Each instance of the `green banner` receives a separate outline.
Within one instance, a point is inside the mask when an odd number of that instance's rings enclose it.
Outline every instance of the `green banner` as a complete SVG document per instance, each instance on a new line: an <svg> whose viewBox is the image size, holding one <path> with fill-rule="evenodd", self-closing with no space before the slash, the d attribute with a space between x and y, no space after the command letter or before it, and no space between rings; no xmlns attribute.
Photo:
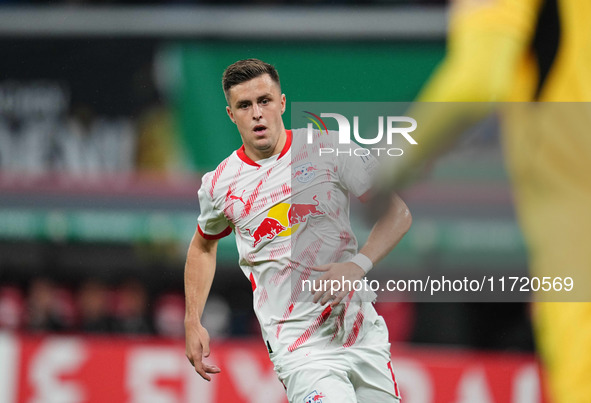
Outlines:
<svg viewBox="0 0 591 403"><path fill-rule="evenodd" d="M214 168L235 149L241 146L239 133L225 112L226 103L221 86L221 77L225 68L237 60L255 57L272 64L278 69L282 85L282 91L286 94L288 109L284 115L285 127L290 127L290 102L304 102L373 101L378 102L411 101L444 54L444 42L380 42L362 41L356 42L280 41L258 42L205 41L180 44L172 47L169 52L180 71L180 78L177 83L174 100L178 123L185 148L194 167L200 171L208 171Z"/></svg>

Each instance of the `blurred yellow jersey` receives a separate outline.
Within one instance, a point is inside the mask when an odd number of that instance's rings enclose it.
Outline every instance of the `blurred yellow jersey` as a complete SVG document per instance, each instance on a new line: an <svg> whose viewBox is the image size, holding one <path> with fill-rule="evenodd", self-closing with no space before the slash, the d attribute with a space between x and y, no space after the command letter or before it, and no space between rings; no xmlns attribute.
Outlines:
<svg viewBox="0 0 591 403"><path fill-rule="evenodd" d="M591 0L455 0L452 5L446 59L420 94L419 101L438 102L519 101L524 103L502 104L503 140L506 162L512 181L518 218L528 246L531 275L573 276L583 301L590 301L591 275ZM591 303L539 303L535 319L537 343L547 369L552 401L574 403L591 402Z"/></svg>
<svg viewBox="0 0 591 403"><path fill-rule="evenodd" d="M418 98L422 101L462 102L487 101L535 101L572 102L591 101L591 2L587 0L453 0L451 10L446 61ZM445 76L446 82L439 82L438 76ZM453 71L446 71L448 67Z"/></svg>

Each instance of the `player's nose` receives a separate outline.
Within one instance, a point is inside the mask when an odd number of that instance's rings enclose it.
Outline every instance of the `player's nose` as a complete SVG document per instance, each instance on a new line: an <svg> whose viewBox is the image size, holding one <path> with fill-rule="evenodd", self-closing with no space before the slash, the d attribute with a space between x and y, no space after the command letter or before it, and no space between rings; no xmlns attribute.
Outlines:
<svg viewBox="0 0 591 403"><path fill-rule="evenodd" d="M252 110L253 112L253 119L257 120L261 118L262 116L262 110L260 106L256 103L253 106Z"/></svg>

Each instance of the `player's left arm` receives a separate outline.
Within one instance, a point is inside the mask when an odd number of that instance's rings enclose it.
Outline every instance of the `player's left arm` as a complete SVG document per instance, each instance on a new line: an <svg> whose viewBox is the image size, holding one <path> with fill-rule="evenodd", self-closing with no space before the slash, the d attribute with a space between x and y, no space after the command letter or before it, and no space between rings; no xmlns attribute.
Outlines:
<svg viewBox="0 0 591 403"><path fill-rule="evenodd" d="M412 217L407 205L398 195L394 193L390 197L389 206L383 215L377 220L370 233L367 241L360 251L360 253L368 257L374 265L383 259L400 241L410 228L412 221Z"/></svg>
<svg viewBox="0 0 591 403"><path fill-rule="evenodd" d="M404 201L396 194L391 194L387 207L383 213L377 220L370 233L367 241L359 252L370 260L372 265L376 265L381 260L397 245L410 228L412 221L412 217L408 208ZM319 279L322 285L324 280L338 280L336 281L348 280L352 283L357 280L361 280L365 276L366 272L357 264L351 261L349 262L335 263L314 267L314 270L324 272L324 273ZM349 289L343 289L334 295L328 290L313 292L314 296L314 302L319 302L323 305L333 298L335 299L330 303L333 307L340 303L343 299L350 291Z"/></svg>

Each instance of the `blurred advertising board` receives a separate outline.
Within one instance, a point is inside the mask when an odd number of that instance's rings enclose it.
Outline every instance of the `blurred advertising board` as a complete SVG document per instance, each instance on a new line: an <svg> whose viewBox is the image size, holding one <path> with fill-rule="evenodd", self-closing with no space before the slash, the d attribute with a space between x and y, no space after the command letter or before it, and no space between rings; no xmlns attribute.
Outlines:
<svg viewBox="0 0 591 403"><path fill-rule="evenodd" d="M264 345L257 340L228 340L212 344L210 361L223 369L210 383L203 380L194 371L184 355L184 342L156 339L102 338L74 336L28 336L0 332L0 403L58 402L83 403L125 402L142 403L234 403L258 401L263 398L267 403L286 403L285 393L273 370ZM405 403L543 403L538 365L532 355L504 353L497 354L447 349L397 347L392 347L392 361L397 380Z"/></svg>

